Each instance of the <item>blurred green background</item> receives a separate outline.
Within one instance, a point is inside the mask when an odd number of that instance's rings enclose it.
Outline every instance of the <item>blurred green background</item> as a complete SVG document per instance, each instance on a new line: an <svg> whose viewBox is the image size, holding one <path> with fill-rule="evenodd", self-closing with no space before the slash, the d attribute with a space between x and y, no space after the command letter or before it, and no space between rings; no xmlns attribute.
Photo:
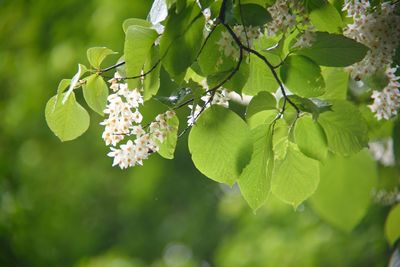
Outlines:
<svg viewBox="0 0 400 267"><path fill-rule="evenodd" d="M55 92L59 80L73 76L78 62L86 64L86 49L92 46L106 46L116 51L122 51L124 38L121 26L124 19L131 17L145 17L152 1L67 0L59 1L38 0L34 1L0 0L0 266L12 266L139 267L143 266L162 267L208 267L215 266L226 267L247 266L251 267L286 266L386 266L390 253L383 236L383 223L387 209L373 205L367 216L352 233L346 234L321 221L306 203L297 211L274 200L255 215L240 197L238 190L221 186L202 176L191 164L186 137L179 141L175 160L169 162L155 155L142 166L123 171L111 167L112 160L105 155L109 151L103 144L101 137L100 117L92 113L91 127L85 135L75 141L62 143L51 133L44 120L45 103Z"/></svg>

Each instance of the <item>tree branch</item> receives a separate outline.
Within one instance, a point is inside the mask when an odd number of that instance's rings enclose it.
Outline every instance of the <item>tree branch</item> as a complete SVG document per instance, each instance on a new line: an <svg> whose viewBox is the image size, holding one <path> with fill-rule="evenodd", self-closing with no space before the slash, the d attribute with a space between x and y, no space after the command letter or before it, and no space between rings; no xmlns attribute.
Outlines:
<svg viewBox="0 0 400 267"><path fill-rule="evenodd" d="M120 62L116 64L101 70L98 72L101 74L105 72L107 72L114 69L119 67L125 64L125 61L121 61L123 62Z"/></svg>
<svg viewBox="0 0 400 267"><path fill-rule="evenodd" d="M234 32L230 26L225 23L221 23L228 31L236 43L241 49L253 54L262 60L267 65L274 77L274 78L277 82L281 90L282 94L284 98L284 103L282 107L282 114L285 110L287 102L295 108L296 112L300 114L300 111L298 107L288 98L282 82L281 82L277 73L274 67L268 60L265 56L259 53L259 52L244 45L239 38Z"/></svg>

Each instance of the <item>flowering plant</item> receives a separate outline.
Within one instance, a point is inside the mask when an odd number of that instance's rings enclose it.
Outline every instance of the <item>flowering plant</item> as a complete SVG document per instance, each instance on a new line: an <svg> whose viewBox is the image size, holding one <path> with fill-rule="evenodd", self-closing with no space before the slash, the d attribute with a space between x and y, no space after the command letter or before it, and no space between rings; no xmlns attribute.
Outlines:
<svg viewBox="0 0 400 267"><path fill-rule="evenodd" d="M79 64L78 71L72 79L65 79L60 82L56 95L46 105L46 120L51 130L63 141L74 139L86 131L89 125L89 113L75 100L76 89L81 88L87 105L105 118L101 124L104 128L102 138L111 151L107 155L113 158L113 164L123 169L139 165L153 153L172 159L178 138L189 132L189 149L196 168L210 179L230 185L237 183L244 198L253 210L258 210L272 195L296 208L308 199L314 210L330 223L345 230L351 230L365 215L371 199L394 206L388 217L386 228L387 238L393 245L400 235L400 216L399 195L384 192L397 192L398 180L392 183L390 188L382 186L381 180L389 179L380 171L400 164L400 123L397 118L399 106L400 17L397 2L355 0L336 1L312 0L303 1L261 0L155 0L146 20L132 18L124 21L125 43L123 55L113 66L101 68L102 61L116 52L104 47L90 48L87 52L90 67ZM141 110L151 98L165 105L164 112L151 119L143 118ZM179 127L183 115L185 123Z"/></svg>

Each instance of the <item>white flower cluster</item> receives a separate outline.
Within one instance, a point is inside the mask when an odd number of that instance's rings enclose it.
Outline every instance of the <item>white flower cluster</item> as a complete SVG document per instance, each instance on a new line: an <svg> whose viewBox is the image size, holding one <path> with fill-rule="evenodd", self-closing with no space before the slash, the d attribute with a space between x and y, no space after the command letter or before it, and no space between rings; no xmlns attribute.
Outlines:
<svg viewBox="0 0 400 267"><path fill-rule="evenodd" d="M376 160L385 166L391 166L395 165L395 159L393 145L393 139L389 138L390 139L381 140L377 141L369 142L369 150L372 155L374 158Z"/></svg>
<svg viewBox="0 0 400 267"><path fill-rule="evenodd" d="M314 32L310 30L305 30L298 38L296 42L293 46L292 48L304 48L311 47L315 40L316 36L315 32Z"/></svg>
<svg viewBox="0 0 400 267"><path fill-rule="evenodd" d="M155 120L147 127L142 127L141 123L143 119L143 117L139 110L139 105L143 104L143 99L139 89L129 90L127 83L121 83L120 77L116 74L113 79L109 81L111 84L110 88L115 92L108 97L108 102L104 113L109 116L100 124L106 126L102 136L107 146L111 146L108 156L113 157L113 166L117 165L122 169L143 164L143 160L148 158L150 154L159 150L159 145L163 143L170 128L167 121L176 114L172 111L167 111L166 113L158 115ZM126 144L122 144L117 148L117 144L121 142L126 136L135 136L134 140L128 140Z"/></svg>
<svg viewBox="0 0 400 267"><path fill-rule="evenodd" d="M365 45L370 48L365 58L361 61L351 66L349 69L353 78L358 79L362 79L367 76L374 74L378 71L386 69L391 64L396 49L400 43L400 16L396 14L396 6L388 2L384 2L373 11L368 0L346 0L343 10L347 12L348 16L352 17L353 23L349 24L344 30L344 35L357 41Z"/></svg>
<svg viewBox="0 0 400 267"><path fill-rule="evenodd" d="M261 32L259 27L255 27L249 26L245 27L241 25L237 25L232 28L237 37L238 36L241 42L248 47L252 47L254 40L260 36ZM231 57L237 61L239 60L239 49L231 35L227 31L223 31L221 38L217 43L219 46L219 50L224 53L225 57Z"/></svg>
<svg viewBox="0 0 400 267"><path fill-rule="evenodd" d="M368 0L346 0L343 10L347 12L348 16L352 18L353 22L346 27L344 31L344 35L364 44L370 49L363 60L354 64L348 68L353 78L357 80L361 80L367 77L375 74L382 70L386 70L386 75L389 81L385 88L380 92L380 88L375 88L371 97L374 101L370 108L375 114L378 120L385 119L389 119L397 114L397 111L400 106L399 79L395 74L397 69L391 67L396 49L400 44L400 16L396 14L396 6L388 2L383 2L380 6L373 9Z"/></svg>
<svg viewBox="0 0 400 267"><path fill-rule="evenodd" d="M385 88L381 91L374 90L371 97L374 100L373 104L369 106L371 110L375 115L378 120L385 119L387 120L396 115L398 110L400 106L400 93L399 89L400 85L399 81L400 77L395 75L397 68L390 68L386 71L386 75L388 79L388 83Z"/></svg>
<svg viewBox="0 0 400 267"><path fill-rule="evenodd" d="M200 105L196 105L194 109L192 105L188 105L191 111L189 115L187 120L188 126L192 126L195 123L199 116L201 112L213 105L219 105L224 107L227 108L229 107L229 99L230 101L229 93L226 89L220 88L216 90L212 99L211 101L212 93L213 92L207 92L205 96L201 97L201 99L204 103L204 108ZM205 84L205 88L206 92L208 90L208 86L206 85Z"/></svg>
<svg viewBox="0 0 400 267"><path fill-rule="evenodd" d="M397 187L390 191L389 191L385 189L373 189L371 193L373 201L376 203L381 204L386 206L390 206L392 205L400 202L400 193L398 188Z"/></svg>
<svg viewBox="0 0 400 267"><path fill-rule="evenodd" d="M306 29L310 29L311 25L302 1L296 0L291 0L287 1L281 0L277 0L274 5L268 8L268 10L271 14L272 20L268 25L268 30L267 34L270 36L275 35L280 32L285 32L299 26Z"/></svg>

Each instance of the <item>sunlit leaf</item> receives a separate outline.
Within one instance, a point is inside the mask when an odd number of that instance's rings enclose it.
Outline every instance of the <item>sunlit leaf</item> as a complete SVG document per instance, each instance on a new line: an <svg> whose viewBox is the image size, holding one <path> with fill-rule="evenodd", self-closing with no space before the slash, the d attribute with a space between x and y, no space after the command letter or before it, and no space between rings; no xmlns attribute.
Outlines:
<svg viewBox="0 0 400 267"><path fill-rule="evenodd" d="M78 70L71 80L70 83L69 87L67 91L64 95L62 99L62 103L64 104L72 93L75 88L78 84L80 78L87 70L87 69L84 65L80 64L78 64Z"/></svg>
<svg viewBox="0 0 400 267"><path fill-rule="evenodd" d="M339 228L346 231L351 231L360 221L366 213L371 200L371 191L376 183L377 175L376 164L367 151L365 150L357 154L349 157L336 156L332 155L325 160L320 166L321 179L319 187L316 193L311 199L311 203L315 211L326 221Z"/></svg>
<svg viewBox="0 0 400 267"><path fill-rule="evenodd" d="M342 67L348 66L360 61L364 58L368 50L366 46L342 35L338 34L331 34L324 32L316 32L316 39L312 46L308 48L304 48L296 51L297 54L306 56L314 61L321 66Z"/></svg>
<svg viewBox="0 0 400 267"><path fill-rule="evenodd" d="M368 144L368 135L367 126L361 114L353 104L344 100L336 100L332 102L332 111L325 112L320 115L318 121L323 128L326 135L327 136L328 146L331 151L340 155L347 156L358 152Z"/></svg>
<svg viewBox="0 0 400 267"><path fill-rule="evenodd" d="M250 132L245 122L236 114L228 109L215 105L208 109L201 115L192 129L189 136L189 149L192 155L192 159L197 169L209 178L219 182L231 185L238 179L243 169L249 161L252 149L250 137Z"/></svg>
<svg viewBox="0 0 400 267"><path fill-rule="evenodd" d="M400 237L400 204L398 204L392 208L389 213L389 214L386 219L385 226L385 235L389 243L393 246Z"/></svg>
<svg viewBox="0 0 400 267"><path fill-rule="evenodd" d="M129 77L132 77L141 75L144 65L147 59L148 55L151 50L152 46L158 35L156 31L152 29L145 27L136 25L128 26L126 33L124 49L126 75ZM130 88L137 88L139 83L139 79L129 79L128 84Z"/></svg>
<svg viewBox="0 0 400 267"><path fill-rule="evenodd" d="M106 47L92 47L87 50L87 57L89 62L91 66L97 69L99 69L101 64L106 57L110 55L117 54L117 53Z"/></svg>
<svg viewBox="0 0 400 267"><path fill-rule="evenodd" d="M294 93L304 97L314 97L322 95L325 91L325 85L324 80L321 74L321 70L319 66L314 62L306 57L293 55L286 58L280 70L281 77L283 82L288 89Z"/></svg>
<svg viewBox="0 0 400 267"><path fill-rule="evenodd" d="M80 105L76 102L75 98L75 94L72 92L69 96L64 103L57 101L57 96L52 97L46 104L45 113L46 121L49 127L58 138L62 141L67 141L72 140L78 137L84 133L88 129L90 120L88 112Z"/></svg>
<svg viewBox="0 0 400 267"><path fill-rule="evenodd" d="M253 3L247 4L242 3L241 5L237 5L234 11L234 14L236 21L240 22L240 24L247 26L262 26L272 20L271 16L267 10L263 6L256 4Z"/></svg>
<svg viewBox="0 0 400 267"><path fill-rule="evenodd" d="M256 210L264 204L268 197L270 192L272 174L274 159L272 148L272 126L265 124L259 126L251 131L253 143L253 151L250 162L245 168L240 176L238 183L242 194L252 209Z"/></svg>
<svg viewBox="0 0 400 267"><path fill-rule="evenodd" d="M160 147L158 153L163 157L167 159L172 159L174 158L174 154L177 141L177 137L179 125L179 120L178 118L175 114L172 118L168 119L167 118L168 130L166 134L166 138L163 143L160 144Z"/></svg>
<svg viewBox="0 0 400 267"><path fill-rule="evenodd" d="M93 74L86 79L86 83L82 86L83 90L83 94L86 101L89 106L90 107L95 111L101 115L103 115L103 110L105 109L107 101L108 93L108 87L102 77L96 74Z"/></svg>
<svg viewBox="0 0 400 267"><path fill-rule="evenodd" d="M161 64L159 64L160 57L159 52L159 48L157 47L152 47L149 56L146 61L144 67L144 71L147 72L146 76L144 77L143 88L143 97L145 101L149 99L153 96L156 95L160 87L160 74Z"/></svg>
<svg viewBox="0 0 400 267"><path fill-rule="evenodd" d="M313 26L319 31L324 31L332 33L336 33L340 32L342 27L343 27L343 22L340 14L333 5L328 2L323 5L317 8L313 9L310 13L310 20Z"/></svg>
<svg viewBox="0 0 400 267"><path fill-rule="evenodd" d="M275 164L271 186L272 193L280 199L296 208L305 200L311 196L316 191L319 181L319 164L316 160L309 158L302 153L294 143L289 143L288 150L284 159L275 161Z"/></svg>
<svg viewBox="0 0 400 267"><path fill-rule="evenodd" d="M124 21L122 25L123 30L126 34L127 29L131 26L134 25L146 27L151 27L152 25L152 23L146 20L141 19L137 18L129 18Z"/></svg>
<svg viewBox="0 0 400 267"><path fill-rule="evenodd" d="M255 96L253 97L248 106L246 112L246 118L249 118L255 114L264 110L271 110L276 109L276 105L277 105L275 97L270 93L268 92L260 92Z"/></svg>
<svg viewBox="0 0 400 267"><path fill-rule="evenodd" d="M297 120L295 125L294 132L294 138L295 142L299 147L302 152L309 157L319 160L324 160L328 154L328 150L326 137L324 132L320 125L309 117L307 116L303 116Z"/></svg>
<svg viewBox="0 0 400 267"><path fill-rule="evenodd" d="M204 27L205 21L200 9L194 1L180 13L169 17L166 23L165 30L160 41L160 52L162 59L163 65L168 72L173 78L184 73L187 68L195 61L199 50L202 44L203 36L202 32Z"/></svg>

